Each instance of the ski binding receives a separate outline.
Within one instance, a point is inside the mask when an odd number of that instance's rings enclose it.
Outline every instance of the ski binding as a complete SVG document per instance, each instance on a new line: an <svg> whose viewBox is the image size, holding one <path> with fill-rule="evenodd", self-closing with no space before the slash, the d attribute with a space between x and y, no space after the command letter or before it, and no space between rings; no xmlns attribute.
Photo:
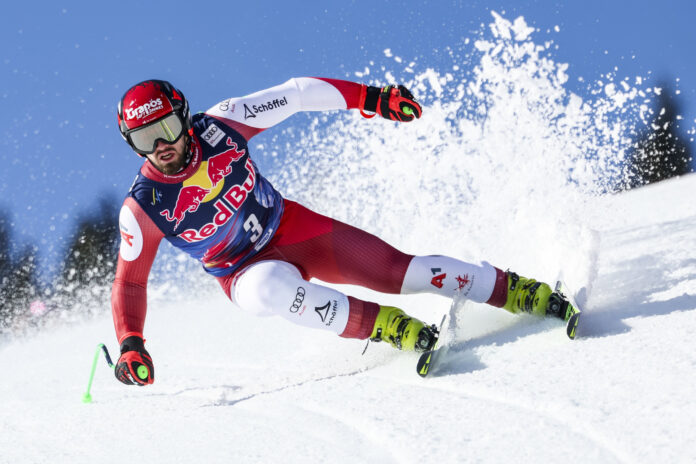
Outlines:
<svg viewBox="0 0 696 464"><path fill-rule="evenodd" d="M572 296L572 294L563 281L559 280L556 284L555 289L550 298L547 310L547 314L551 312L566 321L566 331L567 335L570 339L574 339L580 316L582 312Z"/></svg>

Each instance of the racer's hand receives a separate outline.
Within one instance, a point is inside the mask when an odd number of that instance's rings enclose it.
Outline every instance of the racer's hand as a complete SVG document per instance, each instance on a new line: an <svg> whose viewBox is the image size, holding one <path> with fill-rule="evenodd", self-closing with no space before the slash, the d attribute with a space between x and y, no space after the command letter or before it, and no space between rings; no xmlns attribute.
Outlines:
<svg viewBox="0 0 696 464"><path fill-rule="evenodd" d="M360 110L362 115L369 119L375 115L368 115L363 111L369 111L378 114L384 118L396 121L407 122L421 117L422 109L408 89L402 85L391 85L381 88L363 85L360 101Z"/></svg>
<svg viewBox="0 0 696 464"><path fill-rule="evenodd" d="M142 386L154 383L154 368L152 360L148 352L144 347L144 340L138 336L131 336L123 340L120 346L121 354L115 368L115 375L118 380L127 385L137 385Z"/></svg>

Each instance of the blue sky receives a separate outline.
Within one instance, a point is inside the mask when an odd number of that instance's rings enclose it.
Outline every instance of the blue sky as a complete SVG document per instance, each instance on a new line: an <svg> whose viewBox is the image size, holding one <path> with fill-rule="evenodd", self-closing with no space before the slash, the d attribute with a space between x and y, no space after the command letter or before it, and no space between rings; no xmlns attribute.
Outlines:
<svg viewBox="0 0 696 464"><path fill-rule="evenodd" d="M492 20L491 9L511 20L520 15L539 31L540 39L555 41L554 60L569 63L567 89L587 96L587 84L614 70L619 78L639 75L656 82L667 81L680 91L684 131L696 125L696 63L693 58L695 7L688 1L598 1L568 2L523 0L490 2L305 1L205 2L13 2L4 6L0 34L0 76L0 131L0 207L12 213L17 244L36 243L43 256L59 256L77 214L96 205L100 196L111 195L120 203L142 161L123 143L115 124L115 104L127 87L146 78L167 78L187 94L194 111L204 110L220 100L266 88L296 76L325 76L359 80L353 73L364 69L370 61L383 62L385 48L407 60L416 59L420 68L450 66L444 48L456 48Z"/></svg>

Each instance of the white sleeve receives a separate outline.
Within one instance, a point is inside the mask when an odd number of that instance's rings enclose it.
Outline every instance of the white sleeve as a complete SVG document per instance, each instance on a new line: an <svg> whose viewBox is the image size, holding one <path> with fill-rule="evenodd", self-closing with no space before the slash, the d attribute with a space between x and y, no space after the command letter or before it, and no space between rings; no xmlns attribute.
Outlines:
<svg viewBox="0 0 696 464"><path fill-rule="evenodd" d="M222 101L205 112L210 115L235 121L254 128L264 129L276 125L299 111L321 111L343 109L347 109L347 103L340 91L328 82L318 79L305 77L291 79L280 85L242 97L232 98Z"/></svg>

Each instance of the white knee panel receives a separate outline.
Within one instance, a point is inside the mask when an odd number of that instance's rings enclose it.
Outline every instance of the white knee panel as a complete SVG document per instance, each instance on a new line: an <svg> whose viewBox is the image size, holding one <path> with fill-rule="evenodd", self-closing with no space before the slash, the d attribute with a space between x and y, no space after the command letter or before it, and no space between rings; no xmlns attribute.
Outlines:
<svg viewBox="0 0 696 464"><path fill-rule="evenodd" d="M307 327L329 330L339 334L343 333L348 321L349 305L347 296L333 289L312 283L303 279L298 269L289 263L273 260L257 262L246 268L236 280L233 291L235 302L243 309L261 316L279 315L297 324Z"/></svg>
<svg viewBox="0 0 696 464"><path fill-rule="evenodd" d="M476 265L445 256L434 255L432 256L417 256L413 258L407 270L401 290L401 294L414 293L436 293L448 297L453 297L457 291L466 298L478 302L486 302L492 294L496 278L496 272L494 267L487 263Z"/></svg>

